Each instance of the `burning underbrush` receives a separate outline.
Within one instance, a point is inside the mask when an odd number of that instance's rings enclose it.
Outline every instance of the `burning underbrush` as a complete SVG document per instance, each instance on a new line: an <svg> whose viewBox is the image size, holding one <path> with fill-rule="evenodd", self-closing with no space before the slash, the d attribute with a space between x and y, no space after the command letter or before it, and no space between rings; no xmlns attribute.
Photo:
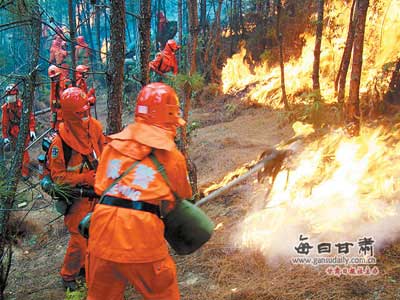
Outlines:
<svg viewBox="0 0 400 300"><path fill-rule="evenodd" d="M400 159L400 136L381 127L377 129L363 128L363 133L357 137L347 136L343 130L339 129L297 149L288 159L273 183L268 185L268 192L263 187L254 196L254 208L240 224L238 233L235 237L235 244L241 248L258 249L269 258L294 254L294 246L298 244L300 235L311 237L314 242L347 240L355 241L362 237L373 237L375 245L379 247L397 238L400 229L399 182L400 170L398 166Z"/></svg>

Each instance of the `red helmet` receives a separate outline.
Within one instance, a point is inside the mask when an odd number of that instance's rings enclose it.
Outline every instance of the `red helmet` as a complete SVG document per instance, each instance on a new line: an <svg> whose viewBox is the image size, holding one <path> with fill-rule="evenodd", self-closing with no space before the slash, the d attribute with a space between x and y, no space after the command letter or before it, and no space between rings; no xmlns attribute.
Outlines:
<svg viewBox="0 0 400 300"><path fill-rule="evenodd" d="M178 126L183 126L185 122L180 116L179 100L177 95L173 88L163 83L156 82L148 85L143 88L138 95L135 112L135 121L142 122L166 129L174 129Z"/></svg>
<svg viewBox="0 0 400 300"><path fill-rule="evenodd" d="M82 44L85 43L84 37L82 36L78 36L77 38L77 42L78 44Z"/></svg>
<svg viewBox="0 0 400 300"><path fill-rule="evenodd" d="M88 99L86 93L78 87L70 87L65 90L62 94L60 102L64 120L67 121L77 121L81 119L80 114L89 110Z"/></svg>
<svg viewBox="0 0 400 300"><path fill-rule="evenodd" d="M176 42L175 40L171 39L172 40L168 40L166 44L166 46L170 46L168 47L173 51L178 51L176 50L180 49L180 47Z"/></svg>
<svg viewBox="0 0 400 300"><path fill-rule="evenodd" d="M50 65L48 69L48 76L51 78L61 74L62 72L62 70L56 66L54 65Z"/></svg>
<svg viewBox="0 0 400 300"><path fill-rule="evenodd" d="M18 88L18 86L14 84L10 84L6 87L5 91L7 96L8 95L17 95L19 91Z"/></svg>

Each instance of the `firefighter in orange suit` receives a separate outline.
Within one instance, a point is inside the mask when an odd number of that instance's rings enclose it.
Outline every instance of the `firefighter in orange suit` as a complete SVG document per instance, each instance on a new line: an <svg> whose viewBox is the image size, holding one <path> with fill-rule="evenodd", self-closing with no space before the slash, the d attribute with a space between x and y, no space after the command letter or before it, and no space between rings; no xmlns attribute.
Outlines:
<svg viewBox="0 0 400 300"><path fill-rule="evenodd" d="M80 88L72 87L65 90L62 94L60 103L63 114L64 122L59 125L59 132L54 139L49 149L49 159L48 164L52 178L56 183L67 184L73 186L94 186L95 170L97 166L97 159L100 155L104 144L104 137L101 124L89 115L89 108L86 94ZM77 288L76 279L81 270L84 270L84 265L87 245L87 241L78 233L78 225L80 221L86 214L92 210L94 206L94 202L87 198L74 199L72 206L64 218L64 222L70 234L70 238L64 260L62 268L60 272L63 281L64 287L73 290ZM71 150L71 156L67 164L64 160L64 155L65 143Z"/></svg>
<svg viewBox="0 0 400 300"><path fill-rule="evenodd" d="M75 47L75 56L76 62L78 65L81 64L88 65L89 61L89 57L90 53L89 47L85 40L83 36L78 36L76 40L77 41L77 45Z"/></svg>
<svg viewBox="0 0 400 300"><path fill-rule="evenodd" d="M177 94L170 86L162 83L153 83L144 87L138 95L135 113L135 122L126 127L122 132L112 135L102 154L96 176L95 189L97 194L105 193L104 201L96 206L91 219L89 238L87 267L88 300L123 300L126 285L130 282L146 299L169 300L180 299L175 264L168 252L167 244L164 238L164 224L159 215L161 203L170 209L175 205L174 192L183 198L191 197L192 192L188 179L185 158L176 147L174 140L177 127L185 123L179 116L179 106ZM170 180L171 188L165 181L148 155L152 152L163 165ZM113 181L136 161L141 162L119 181L113 188L109 189Z"/></svg>
<svg viewBox="0 0 400 300"><path fill-rule="evenodd" d="M48 69L48 75L51 81L50 98L51 124L51 128L58 130L59 125L62 121L62 115L60 101L61 96L66 87L66 81L63 73L61 69L54 65L51 65Z"/></svg>
<svg viewBox="0 0 400 300"><path fill-rule="evenodd" d="M172 71L175 76L178 72L178 66L176 57L175 52L181 47L173 40L168 40L166 44L164 49L156 55L155 59L149 63L150 69L155 72L159 75L163 77L165 73Z"/></svg>
<svg viewBox="0 0 400 300"><path fill-rule="evenodd" d="M90 106L94 105L96 101L95 90L96 89L92 88L88 91L87 82L89 67L85 65L78 65L76 68L76 81L77 87L81 88L87 95Z"/></svg>
<svg viewBox="0 0 400 300"><path fill-rule="evenodd" d="M23 107L22 100L17 97L19 92L17 86L13 84L6 86L6 103L2 105L2 132L4 141L4 145L10 143L15 148L20 128L20 120L22 115L22 111ZM35 129L35 120L34 115L35 114L31 113L29 119L29 127L30 133L27 137L25 142L25 146L28 145L30 140L34 140L36 138ZM21 175L26 179L29 175L29 167L30 157L28 151L25 151L23 156L22 169Z"/></svg>

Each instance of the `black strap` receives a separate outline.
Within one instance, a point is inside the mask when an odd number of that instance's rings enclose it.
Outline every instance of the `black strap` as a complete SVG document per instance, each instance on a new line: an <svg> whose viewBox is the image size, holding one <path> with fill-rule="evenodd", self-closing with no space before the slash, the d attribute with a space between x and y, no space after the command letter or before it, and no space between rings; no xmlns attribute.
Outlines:
<svg viewBox="0 0 400 300"><path fill-rule="evenodd" d="M142 201L134 201L127 199L123 199L115 197L109 196L104 196L102 201L101 204L103 204L113 206L130 209L143 211L147 212L152 213L160 217L160 207L157 205L152 204Z"/></svg>
<svg viewBox="0 0 400 300"><path fill-rule="evenodd" d="M61 140L62 144L63 152L64 156L65 168L67 168L70 158L71 160L72 152L72 148L67 144L64 141L61 137L62 136L59 136Z"/></svg>

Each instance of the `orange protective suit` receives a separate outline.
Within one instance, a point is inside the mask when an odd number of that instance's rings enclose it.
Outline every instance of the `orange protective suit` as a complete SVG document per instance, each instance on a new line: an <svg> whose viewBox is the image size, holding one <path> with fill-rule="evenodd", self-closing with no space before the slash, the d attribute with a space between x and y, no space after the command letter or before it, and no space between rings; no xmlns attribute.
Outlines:
<svg viewBox="0 0 400 300"><path fill-rule="evenodd" d="M79 65L88 65L90 52L88 44L85 41L83 36L78 36L77 39L77 44L75 47L75 52L76 64Z"/></svg>
<svg viewBox="0 0 400 300"><path fill-rule="evenodd" d="M22 111L23 105L21 99L17 99L16 103L6 103L2 105L2 130L3 138L9 138L13 146L15 146L18 135L20 129L19 127ZM24 177L29 175L29 167L30 157L28 151L25 151L23 156L22 173ZM35 118L32 112L29 119L29 130L34 133L35 130ZM25 146L29 145L30 138L28 134L25 142Z"/></svg>
<svg viewBox="0 0 400 300"><path fill-rule="evenodd" d="M149 65L150 69L157 73L157 74L162 75L165 73L172 71L175 76L178 72L178 67L177 60L175 55L175 51L176 51L180 48L178 47L175 42L176 47L170 46L172 40L169 40L166 45L164 49L156 55L155 59L149 63Z"/></svg>
<svg viewBox="0 0 400 300"><path fill-rule="evenodd" d="M63 65L68 53L64 48L66 45L66 43L60 36L56 35L52 43L50 50L50 56L49 60L52 64ZM65 77L68 77L68 70L63 70ZM64 66L68 67L68 64Z"/></svg>
<svg viewBox="0 0 400 300"><path fill-rule="evenodd" d="M169 300L175 300L180 299L176 275L176 267L168 252L168 248L164 236L164 223L157 215L146 211L136 210L103 204L97 204L91 219L89 238L87 283L88 287L88 300L123 300L124 289L129 281L146 299ZM136 113L136 123L127 126L122 132L112 135L102 154L96 176L95 189L96 193L101 194L106 191L106 195L118 198L124 201L141 201L159 206L164 199L171 209L175 201L172 190L182 198L191 197L191 189L188 179L185 158L176 147L174 141L174 132L147 123ZM164 166L170 182L171 186L166 183L154 164L148 156L151 151ZM112 189L108 189L112 182L136 161L142 161L115 185ZM138 99L142 96L146 96L146 92L141 92ZM145 111L143 107L138 111Z"/></svg>
<svg viewBox="0 0 400 300"><path fill-rule="evenodd" d="M87 76L87 72L89 71L89 67L88 67L84 65L78 65L76 69L76 85L86 93L88 97L88 99L90 106L94 105L96 101L95 89L93 88L92 87L89 91L88 89L86 80Z"/></svg>
<svg viewBox="0 0 400 300"><path fill-rule="evenodd" d="M79 185L83 185L94 186L94 171L84 160L84 155L91 162L94 168L96 158L100 156L105 140L100 122L90 117L88 123L83 124L78 117L74 118L69 117L70 113L61 102L63 109L66 113L64 122L59 125L59 135L57 135L50 146L48 165L53 181L74 186ZM74 281L80 270L84 265L87 245L87 241L78 233L78 224L85 215L93 209L95 203L87 198L75 199L68 213L64 218L64 222L71 235L60 274L65 281ZM72 149L71 156L66 166L65 162L62 141ZM87 99L84 93L77 88L70 88L63 93L63 97L70 89L81 91L83 100L83 104L87 103ZM70 101L69 99L65 100L61 101Z"/></svg>

